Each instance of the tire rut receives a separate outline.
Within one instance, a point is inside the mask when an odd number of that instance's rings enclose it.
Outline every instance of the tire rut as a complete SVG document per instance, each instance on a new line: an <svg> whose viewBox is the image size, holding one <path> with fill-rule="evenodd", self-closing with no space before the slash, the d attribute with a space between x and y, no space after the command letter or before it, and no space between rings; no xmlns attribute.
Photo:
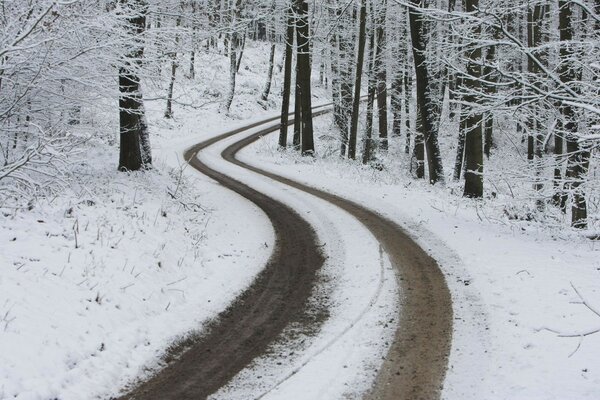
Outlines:
<svg viewBox="0 0 600 400"><path fill-rule="evenodd" d="M268 346L275 341L287 325L298 320L298 316L305 314L309 298L316 283L318 271L324 262L315 233L311 226L289 207L224 174L212 169L195 157L199 151L228 137L279 119L270 118L221 135L194 146L186 151L184 157L194 168L253 202L267 214L275 230L276 244L273 254L266 267L247 290L209 326L208 333L188 343L175 360L120 400L176 399L181 400L205 398L226 384L255 358L264 354ZM357 218L379 241L395 266L401 299L395 336L372 388L364 397L369 400L430 400L439 399L446 372L452 337L452 306L450 293L442 273L437 264L400 226L373 211L354 202L245 163L235 158L238 152L261 137L277 130L279 125L272 125L227 147L220 155L227 161L332 203ZM313 112L314 116L328 113L329 108ZM308 321L318 327L319 321Z"/></svg>
<svg viewBox="0 0 600 400"><path fill-rule="evenodd" d="M125 400L171 400L204 399L229 382L237 373L250 364L253 359L264 354L271 343L275 342L286 326L294 322L300 322L305 326L313 324L314 330L322 323L323 315L307 316L308 301L318 278L317 274L324 262L315 233L311 226L291 208L206 165L195 156L198 152L219 141L249 128L271 121L270 119L219 136L196 145L186 151L184 157L192 167L253 202L265 212L274 228L276 240L273 253L265 268L235 302L208 327L207 333L199 337L195 337L180 345L177 354L170 355L172 362L120 399Z"/></svg>
<svg viewBox="0 0 600 400"><path fill-rule="evenodd" d="M237 160L236 155L240 150L277 129L270 127L245 138L231 145L222 152L222 157L229 162L295 188L332 203L357 218L379 241L389 256L396 269L401 298L398 325L393 342L371 390L365 394L365 399L390 400L431 400L440 398L448 363L452 337L452 324L453 316L451 296L443 274L435 260L424 251L399 225L369 209L354 202Z"/></svg>

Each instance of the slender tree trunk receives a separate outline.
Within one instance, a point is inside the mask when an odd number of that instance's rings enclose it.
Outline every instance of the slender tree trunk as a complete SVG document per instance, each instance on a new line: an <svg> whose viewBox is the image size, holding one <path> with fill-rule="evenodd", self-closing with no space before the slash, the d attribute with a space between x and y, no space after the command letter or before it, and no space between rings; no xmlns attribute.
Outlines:
<svg viewBox="0 0 600 400"><path fill-rule="evenodd" d="M231 106L234 98L236 85L237 65L237 58L233 43L235 43L235 38L236 34L232 34L229 43L229 48L228 53L230 64L230 82L229 91L224 104L223 108L225 112L229 112Z"/></svg>
<svg viewBox="0 0 600 400"><path fill-rule="evenodd" d="M387 93L387 76L385 58L385 53L387 45L386 25L387 15L387 0L382 0L381 6L376 23L376 31L377 39L376 56L377 88L378 121L379 143L382 150L387 150L388 148Z"/></svg>
<svg viewBox="0 0 600 400"><path fill-rule="evenodd" d="M243 36L242 34L241 44L236 45L237 56L236 65L236 73L238 73L241 66L241 64L245 48L246 41L247 37L247 33L245 30ZM239 38L239 34L237 37Z"/></svg>
<svg viewBox="0 0 600 400"><path fill-rule="evenodd" d="M295 94L294 117L294 123L293 146L294 149L300 151L301 149L302 124L302 120L301 93L298 87L298 85L296 82L295 89Z"/></svg>
<svg viewBox="0 0 600 400"><path fill-rule="evenodd" d="M493 65L496 60L496 45L491 45L487 50L485 62L485 78L490 84L486 91L492 98L496 93L496 79ZM494 116L491 110L485 113L483 117L484 121L484 135L485 139L484 144L484 153L486 157L490 157L491 150L494 144L493 138Z"/></svg>
<svg viewBox="0 0 600 400"><path fill-rule="evenodd" d="M301 151L303 155L314 155L314 146L312 116L311 73L310 50L310 34L308 12L308 4L306 0L296 0L298 11L298 24L296 29L298 48L298 54L297 59L299 75L299 82L297 82L297 87L300 93L302 126L301 127Z"/></svg>
<svg viewBox="0 0 600 400"><path fill-rule="evenodd" d="M544 208L544 201L541 195L543 189L541 163L544 136L539 118L541 118L537 111L532 109L528 121L528 160L532 161L533 167L535 171L535 177L534 188L539 194L535 204L540 211ZM528 9L528 46L531 50L539 59L543 59L544 54L536 48L542 44L544 37L543 26L548 10L548 4L537 3ZM528 57L527 68L529 73L535 80L533 84L543 89L537 77L541 75L541 70L537 63L530 57Z"/></svg>
<svg viewBox="0 0 600 400"><path fill-rule="evenodd" d="M173 97L174 86L176 78L177 66L176 54L172 56L171 65L171 75L167 95L167 100L165 114L165 118L170 119L173 117L172 105Z"/></svg>
<svg viewBox="0 0 600 400"><path fill-rule="evenodd" d="M149 134L149 129L146 116L145 109L143 102L140 102L140 118L139 122L140 130L140 142L142 163L145 169L149 169L152 165L152 161L151 146Z"/></svg>
<svg viewBox="0 0 600 400"><path fill-rule="evenodd" d="M355 90L353 102L353 107L351 119L351 127L348 152L349 159L355 159L356 155L356 147L359 115L361 86L364 58L364 54L366 38L366 0L361 0L358 45L358 49L356 67L356 78L354 88Z"/></svg>
<svg viewBox="0 0 600 400"><path fill-rule="evenodd" d="M291 6L286 10L287 20L285 43L284 75L284 79L282 95L282 105L281 120L279 140L279 146L285 148L287 144L288 121L292 74L292 65L294 34L294 16Z"/></svg>
<svg viewBox="0 0 600 400"><path fill-rule="evenodd" d="M467 116L462 113L464 107L459 105L458 107L459 123L459 130L457 146L455 162L454 167L453 180L458 182L460 180L463 169L463 163L465 155L465 142L467 126L466 127Z"/></svg>
<svg viewBox="0 0 600 400"><path fill-rule="evenodd" d="M423 23L423 16L420 10L411 8L409 12L410 27L413 50L413 57L415 69L417 98L417 116L419 120L417 127L418 135L415 139L415 151L418 161L421 154L420 145L421 136L426 150L429 173L429 181L433 184L444 181L443 167L441 157L438 140L438 136L435 110L436 106L429 88L431 84L426 59L427 33L424 28ZM412 4L418 7L420 6L420 0L411 0Z"/></svg>
<svg viewBox="0 0 600 400"><path fill-rule="evenodd" d="M195 1L191 1L192 9L192 29L191 48L189 70L189 79L194 80L195 78L195 55L197 36L197 31L198 29L196 21L197 15L197 5Z"/></svg>
<svg viewBox="0 0 600 400"><path fill-rule="evenodd" d="M173 95L174 87L176 79L176 74L178 67L177 54L176 50L170 54L171 64L171 74L170 81L168 89L167 97L167 101L165 114L165 118L169 119L173 117L172 105L173 99ZM181 16L178 16L176 22L176 29L181 25ZM179 46L179 38L176 34L175 42L177 47Z"/></svg>
<svg viewBox="0 0 600 400"><path fill-rule="evenodd" d="M274 66L275 48L275 44L272 44L271 47L269 61L269 65L267 79L265 86L265 88L260 99L266 102L270 93L271 86L273 74Z"/></svg>
<svg viewBox="0 0 600 400"><path fill-rule="evenodd" d="M223 108L224 112L229 112L235 95L236 83L236 79L241 61L243 50L239 51L240 44L245 44L245 33L243 40L240 40L239 34L237 31L237 22L240 18L242 4L242 0L233 0L231 3L231 10L229 10L229 24L231 31L226 47L228 49L227 53L230 63L230 86Z"/></svg>
<svg viewBox="0 0 600 400"><path fill-rule="evenodd" d="M365 138L362 163L366 164L372 161L372 157L373 141L372 137L373 129L373 111L376 92L376 85L377 83L374 68L375 46L375 31L372 25L369 36L369 50L367 66L368 64L368 93L366 113ZM373 7L371 7L371 14L372 16Z"/></svg>
<svg viewBox="0 0 600 400"><path fill-rule="evenodd" d="M405 132L406 137L405 144L405 153L408 154L410 153L411 139L410 114L410 100L412 96L412 76L409 70L410 68L407 61L403 79L403 88L404 110Z"/></svg>

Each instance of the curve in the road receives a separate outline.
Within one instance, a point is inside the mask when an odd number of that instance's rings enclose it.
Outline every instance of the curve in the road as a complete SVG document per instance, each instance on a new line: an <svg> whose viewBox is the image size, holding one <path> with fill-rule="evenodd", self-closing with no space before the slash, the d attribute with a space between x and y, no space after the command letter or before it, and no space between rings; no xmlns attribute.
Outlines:
<svg viewBox="0 0 600 400"><path fill-rule="evenodd" d="M289 207L202 163L196 156L199 151L231 136L276 120L272 118L221 135L192 147L185 152L185 158L193 167L255 203L265 212L273 224L276 236L276 247L267 267L227 311L220 315L207 334L194 341L186 351L156 375L121 399L203 399L223 386L256 357L262 355L270 343L274 342L288 324L304 313L308 299L316 282L318 269L323 265L323 257L318 248L316 236L311 226ZM396 268L401 294L398 326L395 337L372 390L365 396L370 399L396 400L409 399L435 399L439 398L446 371L452 332L452 309L450 295L443 275L434 260L428 255L395 223L356 203L239 161L235 156L243 148L261 137L278 129L277 125L272 125L231 145L223 151L222 157L232 163L330 202L351 214L366 226L383 246ZM325 113L329 109L320 109L314 115Z"/></svg>
<svg viewBox="0 0 600 400"><path fill-rule="evenodd" d="M265 135L274 132L278 127L269 127L231 145L222 152L222 157L232 163L330 202L351 214L367 227L382 245L396 268L401 297L398 326L393 342L371 391L365 397L369 399L394 400L430 400L439 399L446 372L451 345L453 316L451 296L444 277L435 260L431 257L398 225L373 211L354 202L245 163L236 158L236 153Z"/></svg>
<svg viewBox="0 0 600 400"><path fill-rule="evenodd" d="M255 358L263 354L269 344L273 343L291 321L318 325L320 321L313 319L301 319L306 316L307 303L317 279L317 272L325 262L312 227L291 208L206 165L195 156L199 151L217 142L242 131L274 120L269 119L214 138L192 147L185 152L185 159L196 169L228 188L249 199L264 211L273 225L276 237L275 247L266 267L257 277L248 289L242 293L230 307L217 318L205 335L192 341L178 357L155 375L121 398L133 400L195 400L204 399L224 385Z"/></svg>

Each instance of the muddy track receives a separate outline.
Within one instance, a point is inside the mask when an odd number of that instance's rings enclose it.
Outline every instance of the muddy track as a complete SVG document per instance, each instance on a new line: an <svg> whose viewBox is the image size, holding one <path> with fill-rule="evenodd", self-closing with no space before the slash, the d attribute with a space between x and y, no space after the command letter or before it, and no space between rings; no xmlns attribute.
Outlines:
<svg viewBox="0 0 600 400"><path fill-rule="evenodd" d="M265 212L274 228L276 238L275 249L265 268L235 302L212 323L205 335L191 339L181 345L165 368L121 398L134 400L201 400L215 392L257 357L262 355L291 322L319 325L319 321L306 317L307 302L317 279L317 273L324 261L316 236L311 226L291 208L204 164L195 156L199 151L217 142L242 131L273 120L269 119L217 137L199 144L187 150L184 157L193 167L228 188L249 199Z"/></svg>
<svg viewBox="0 0 600 400"><path fill-rule="evenodd" d="M289 207L224 174L210 168L195 157L199 151L219 141L241 132L277 120L272 118L235 130L201 143L187 150L184 157L193 167L255 203L265 212L273 224L276 236L276 248L267 266L248 289L214 323L207 334L192 341L182 354L152 378L139 386L121 399L203 399L223 386L256 357L263 355L269 344L273 343L288 324L298 320L298 315L305 314L308 300L317 278L317 273L323 262L323 257L318 249L316 236L311 226ZM394 340L379 372L373 389L364 396L369 399L402 400L438 399L446 371L451 342L452 324L452 311L450 295L443 276L436 263L395 223L356 203L244 163L235 158L237 152L263 136L278 129L276 123L270 126L231 145L222 152L222 157L230 162L325 200L350 213L368 228L382 245L396 268L401 297L397 331ZM314 115L325 113L328 109L314 111Z"/></svg>
<svg viewBox="0 0 600 400"><path fill-rule="evenodd" d="M361 222L379 241L389 256L396 269L401 298L398 325L393 342L371 391L364 396L368 399L397 400L431 400L439 398L446 372L451 345L453 316L451 296L444 277L435 260L416 244L402 228L388 219L354 202L244 163L235 157L240 150L277 129L271 127L239 141L222 151L222 158L237 165L325 200L348 212Z"/></svg>

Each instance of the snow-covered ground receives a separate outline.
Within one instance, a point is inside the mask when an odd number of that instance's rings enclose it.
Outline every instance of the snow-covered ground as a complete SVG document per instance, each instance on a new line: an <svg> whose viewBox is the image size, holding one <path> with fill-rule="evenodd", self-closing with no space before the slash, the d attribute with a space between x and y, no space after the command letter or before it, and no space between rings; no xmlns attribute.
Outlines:
<svg viewBox="0 0 600 400"><path fill-rule="evenodd" d="M256 101L267 67L257 61L264 53L263 47L249 45L247 57L258 69L242 69L239 81L239 94L234 106L239 114L227 116L218 113L218 102L197 110L176 104L174 121L163 120L164 102L150 101L148 107L156 166L151 172L124 174L116 171L118 148L107 143L117 115L92 114L89 124L81 127L81 134L94 133L71 166L73 173L62 192L50 198L37 198L30 202L31 208L1 208L0 222L0 399L28 400L106 398L158 365L168 346L185 335L197 330L226 307L254 278L269 257L274 239L272 228L262 211L206 178L188 169L182 169L182 151L192 134L194 143L217 132L223 125L236 125L235 119L266 113ZM181 85L177 93L178 102L186 103L190 96L203 96L225 90L227 81L210 79L210 75L226 70L227 58L213 54L200 62L213 67L198 76L197 85Z"/></svg>
<svg viewBox="0 0 600 400"><path fill-rule="evenodd" d="M600 309L600 244L578 236L570 230L559 232L534 223L513 221L494 213L496 209L492 201L466 200L451 194L450 190L414 181L403 171L380 171L333 157L304 158L290 152L276 152L276 137L271 135L242 151L239 158L246 162L359 202L398 222L440 263L452 292L454 305L454 337L449 370L443 394L448 399L596 399L600 385L600 333L583 337L565 338L556 333L579 335L600 328L600 318L583 305L575 287L592 308ZM331 117L321 117L315 125L320 138L326 139L331 128ZM329 144L321 141L316 144L321 150Z"/></svg>
<svg viewBox="0 0 600 400"><path fill-rule="evenodd" d="M382 359L393 336L398 294L393 269L378 243L368 230L347 213L324 201L224 161L219 155L230 144L262 128L258 127L218 143L199 155L200 159L212 167L233 176L264 193L293 207L314 227L327 260L321 274L321 282L312 300L322 302L325 298L330 316L315 337L293 335L284 333L281 341L229 384L212 397L220 399L245 399L254 398L277 399L292 398L317 399L354 398L370 387Z"/></svg>
<svg viewBox="0 0 600 400"><path fill-rule="evenodd" d="M98 137L89 142L67 190L52 198L34 200L32 210L0 208L0 399L28 400L106 398L158 365L169 343L199 328L226 307L263 267L273 247L273 231L263 213L250 203L190 169L181 169L183 149L208 137L272 114L279 107L280 74L278 67L267 111L256 101L264 85L266 44L248 44L238 79L238 93L230 115L219 114L218 101L226 89L227 58L216 54L199 54L198 64L210 67L199 72L196 81L176 85L175 117L168 121L162 118L164 101L148 101L156 168L152 172L127 174L115 172L117 149L98 138L114 131L114 123L99 115ZM440 262L453 295L455 329L449 371L443 394L448 399L596 399L600 386L600 333L582 338L559 337L556 332L579 334L600 327L600 319L582 304L574 288L596 309L600 308L600 244L542 224L506 219L492 200L466 201L446 189L411 180L403 170L379 171L332 157L309 159L275 151L275 137L268 137L244 151L241 157L246 161L365 204L401 224ZM263 395L269 399L354 397L369 385L395 326L388 320L395 310L397 295L390 264L369 233L348 215L325 203L219 160L218 145L205 154L206 160L294 207L314 225L328 257L316 299L326 295L332 316L315 337L288 335L214 397L226 399L244 399ZM329 146L330 117L315 119L319 154ZM316 102L326 101L323 89L316 88ZM184 105L200 103L207 103L198 109Z"/></svg>

